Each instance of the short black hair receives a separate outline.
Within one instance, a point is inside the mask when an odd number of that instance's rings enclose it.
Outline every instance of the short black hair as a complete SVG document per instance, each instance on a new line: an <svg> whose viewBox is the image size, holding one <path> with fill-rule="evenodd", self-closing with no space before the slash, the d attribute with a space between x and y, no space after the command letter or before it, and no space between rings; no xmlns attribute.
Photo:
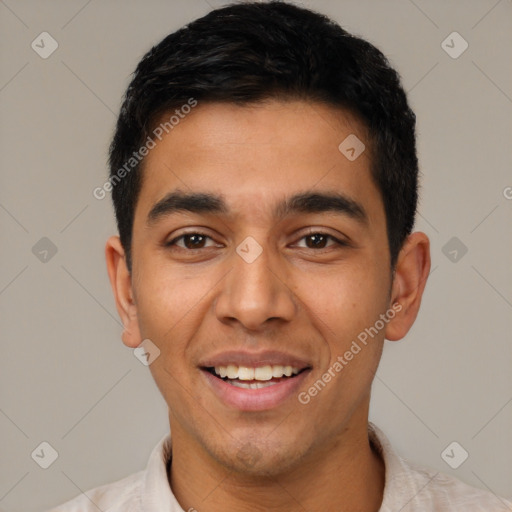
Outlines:
<svg viewBox="0 0 512 512"><path fill-rule="evenodd" d="M393 269L401 246L414 227L418 192L418 162L416 153L415 116L410 108L398 75L381 51L365 40L350 34L325 15L285 2L272 1L267 3L252 2L232 4L212 11L169 35L147 52L138 65L125 94L109 153L110 179L112 196L120 238L127 257L127 265L131 271L131 248L134 214L141 185L144 160L132 156L145 144L162 115L191 102L221 102L246 105L271 99L317 101L349 111L362 121L367 131L372 177L382 196L385 212L391 263ZM131 168L125 165L132 160Z"/></svg>

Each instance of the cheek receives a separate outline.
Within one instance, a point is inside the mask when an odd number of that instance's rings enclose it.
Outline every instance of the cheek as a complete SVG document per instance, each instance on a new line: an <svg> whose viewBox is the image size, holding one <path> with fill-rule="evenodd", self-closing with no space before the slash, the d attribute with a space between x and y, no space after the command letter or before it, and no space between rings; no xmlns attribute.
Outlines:
<svg viewBox="0 0 512 512"><path fill-rule="evenodd" d="M190 325L190 320L205 294L200 280L185 279L175 270L171 272L169 268L154 266L142 270L138 281L137 296L137 310L139 326L142 337L151 339L163 350L179 350L179 342L183 337L183 329Z"/></svg>
<svg viewBox="0 0 512 512"><path fill-rule="evenodd" d="M364 328L374 323L376 319L386 306L387 288L387 283L367 266L352 265L348 268L338 269L318 280L318 276L307 280L303 280L301 296L303 303L308 305L320 323L324 325L323 331L326 331L328 339L333 339L335 345L342 344Z"/></svg>
<svg viewBox="0 0 512 512"><path fill-rule="evenodd" d="M387 304L387 282L369 269L357 273L353 268L345 273L341 273L326 281L323 289L318 289L310 300L315 307L320 320L317 324L327 342L331 358L323 363L322 371L337 375L333 379L334 385L330 387L333 398L337 404L338 396L344 396L349 404L351 395L359 397L372 380L371 374L378 364L382 347L385 329L374 330L375 323L386 310Z"/></svg>
<svg viewBox="0 0 512 512"><path fill-rule="evenodd" d="M148 268L147 273L148 278L143 280L143 285L138 296L138 318L141 334L145 338L149 338L160 349L160 355L150 366L150 370L158 387L168 403L179 409L183 401L182 390L190 388L190 362L187 356L187 348L189 341L198 329L202 300L206 300L205 289L201 287L201 280L185 279L176 272L172 272Z"/></svg>

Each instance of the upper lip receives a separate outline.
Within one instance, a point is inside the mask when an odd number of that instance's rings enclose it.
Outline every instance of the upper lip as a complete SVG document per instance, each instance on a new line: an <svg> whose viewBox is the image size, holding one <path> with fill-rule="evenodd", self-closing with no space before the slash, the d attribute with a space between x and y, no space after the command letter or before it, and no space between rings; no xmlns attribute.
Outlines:
<svg viewBox="0 0 512 512"><path fill-rule="evenodd" d="M307 361L300 357L283 352L274 350L257 352L237 351L232 350L219 353L210 357L206 358L200 362L199 367L211 367L226 366L230 364L238 366L257 367L269 365L275 365L290 366L301 369L307 368L311 366Z"/></svg>

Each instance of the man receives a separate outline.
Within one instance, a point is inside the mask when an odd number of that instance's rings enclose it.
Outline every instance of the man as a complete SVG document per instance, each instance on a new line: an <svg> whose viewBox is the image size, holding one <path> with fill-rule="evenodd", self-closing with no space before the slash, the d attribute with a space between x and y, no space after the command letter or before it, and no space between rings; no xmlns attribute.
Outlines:
<svg viewBox="0 0 512 512"><path fill-rule="evenodd" d="M282 2L239 4L216 10L165 38L141 60L126 94L110 150L110 182L119 232L107 241L106 261L118 311L124 325L123 342L130 348L142 347L152 374L169 408L170 433L155 447L146 470L91 491L54 510L61 511L272 511L489 511L512 510L510 502L445 475L407 463L394 453L382 431L367 421L371 387L385 340L401 340L415 321L430 268L429 240L423 232L412 232L416 208L418 167L415 144L415 120L397 75L380 51L319 14Z"/></svg>

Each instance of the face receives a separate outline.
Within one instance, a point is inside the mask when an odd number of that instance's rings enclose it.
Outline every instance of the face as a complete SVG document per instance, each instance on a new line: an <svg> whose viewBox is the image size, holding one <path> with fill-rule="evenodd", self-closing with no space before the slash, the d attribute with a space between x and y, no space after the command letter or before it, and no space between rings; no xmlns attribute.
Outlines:
<svg viewBox="0 0 512 512"><path fill-rule="evenodd" d="M350 430L366 424L371 383L380 358L384 337L400 320L399 307L389 312L403 287L392 280L383 201L371 177L369 145L354 161L337 148L350 134L365 142L364 128L348 113L315 103L274 101L249 107L201 103L146 156L142 186L135 213L132 248L132 275L127 273L120 248L116 280L127 282L124 305L118 305L126 330L122 340L133 348L147 338L161 351L149 368L168 405L172 438L227 468L251 474L275 474L320 456Z"/></svg>

